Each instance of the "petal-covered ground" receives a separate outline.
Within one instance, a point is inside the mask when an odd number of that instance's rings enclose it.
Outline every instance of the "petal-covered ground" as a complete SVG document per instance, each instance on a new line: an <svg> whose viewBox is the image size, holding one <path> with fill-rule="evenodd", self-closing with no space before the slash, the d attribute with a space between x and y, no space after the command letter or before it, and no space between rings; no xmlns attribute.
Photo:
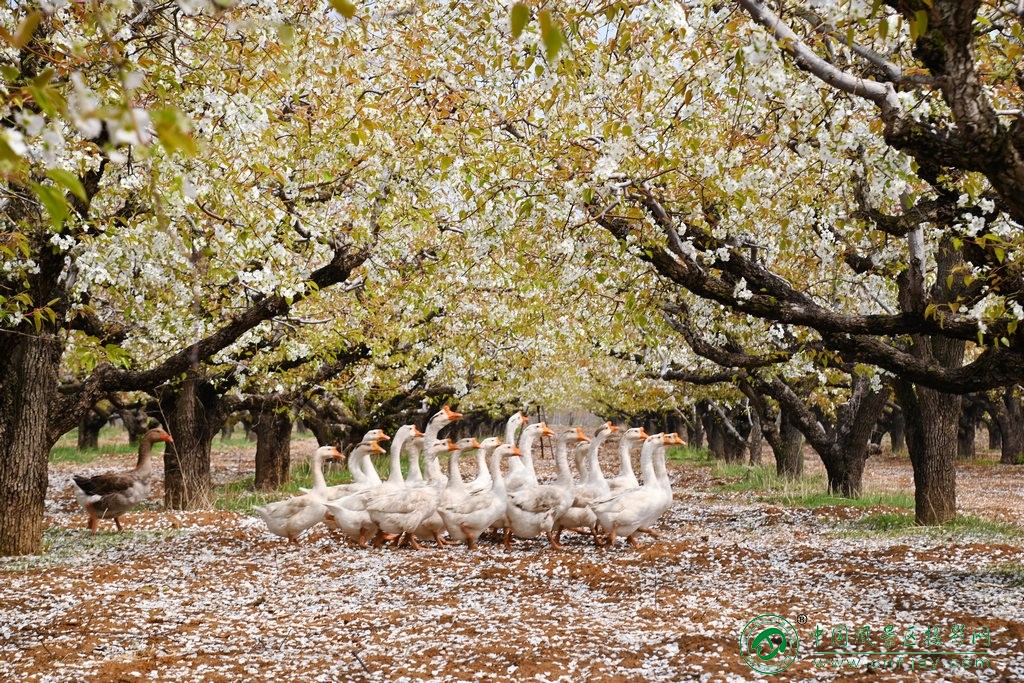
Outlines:
<svg viewBox="0 0 1024 683"><path fill-rule="evenodd" d="M511 552L486 542L474 553L463 547L359 550L316 528L294 547L269 534L257 518L234 512L167 513L154 506L125 516L126 532L89 535L71 494L71 472L129 465L130 457L112 456L88 465L52 465L48 505L47 553L39 557L7 559L0 566L0 681L258 681L447 681L480 680L580 681L761 680L740 655L741 632L762 613L783 616L799 637L798 655L779 680L1024 680L1024 539L1021 534L965 529L864 532L855 519L887 510L830 506L814 509L761 502L756 494L719 492L711 468L674 463L676 503L659 527L662 539L643 538L644 548L597 549L587 538L567 538L565 552L552 551L545 542L519 541ZM959 475L961 512L1019 527L1024 526L1024 467L969 465ZM910 490L911 472L906 460L872 458L866 482L868 490ZM219 478L240 477L252 469L252 453L221 453L215 463ZM918 654L813 655L838 651ZM963 658L935 652L974 652ZM809 454L808 469L819 467Z"/></svg>

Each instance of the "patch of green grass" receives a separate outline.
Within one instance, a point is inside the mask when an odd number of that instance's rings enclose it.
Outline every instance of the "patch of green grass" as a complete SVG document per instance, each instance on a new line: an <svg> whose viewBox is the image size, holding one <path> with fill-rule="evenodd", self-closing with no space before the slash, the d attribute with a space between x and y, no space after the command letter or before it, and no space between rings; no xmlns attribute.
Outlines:
<svg viewBox="0 0 1024 683"><path fill-rule="evenodd" d="M250 476L216 487L214 492L216 509L248 513L253 506L261 505L302 493L299 488L311 488L313 483L310 464L306 461L292 466L290 479L278 489L269 491L259 491L254 488L254 476ZM329 486L351 482L350 472L340 465L334 466L329 465L325 467L325 480Z"/></svg>
<svg viewBox="0 0 1024 683"><path fill-rule="evenodd" d="M773 496L765 496L766 500L799 507L816 508L831 506L870 507L880 506L907 509L914 509L914 498L912 494L903 492L891 493L887 492L867 493L856 499L843 497L821 491L802 493L794 491L789 491Z"/></svg>
<svg viewBox="0 0 1024 683"><path fill-rule="evenodd" d="M728 481L715 487L717 491L748 492L764 492L774 498L778 498L780 502L786 498L796 499L818 494L826 488L824 477L820 475L806 476L796 480L790 480L779 476L776 469L771 466L752 466L740 463L727 463L723 461L714 461L712 475Z"/></svg>
<svg viewBox="0 0 1024 683"><path fill-rule="evenodd" d="M884 535L923 534L935 536L974 537L1009 539L1024 538L1024 528L1016 525L998 522L971 515L959 515L953 520L942 525L928 526L918 526L913 513L872 513L853 521L850 525L854 535Z"/></svg>
<svg viewBox="0 0 1024 683"><path fill-rule="evenodd" d="M702 466L712 466L715 462L710 456L709 451L705 448L692 448L688 447L677 447L669 448L666 452L666 459L672 462L682 462L701 465Z"/></svg>
<svg viewBox="0 0 1024 683"><path fill-rule="evenodd" d="M73 462L78 463L89 463L101 455L118 454L132 454L138 452L138 445L125 443L123 444L112 444L93 449L79 449L74 445L56 445L50 450L49 461L53 463Z"/></svg>
<svg viewBox="0 0 1024 683"><path fill-rule="evenodd" d="M8 558L0 562L0 571L19 571L63 564L84 555L95 555L111 550L125 549L137 544L150 546L153 542L169 538L178 533L179 529L136 530L126 529L122 532L110 531L101 531L95 534L85 529L71 529L52 527L44 531L42 541L43 550L40 555L23 556Z"/></svg>
<svg viewBox="0 0 1024 683"><path fill-rule="evenodd" d="M138 444L129 444L127 433L122 427L106 426L100 430L99 441L101 445L97 448L81 449L77 448L78 438L78 429L73 430L61 436L50 451L49 460L52 463L70 462L75 463L86 463L91 462L101 455L116 454L134 454L138 452Z"/></svg>
<svg viewBox="0 0 1024 683"><path fill-rule="evenodd" d="M1024 565L1017 563L1008 562L994 565L986 571L1000 578L1005 579L1010 587L1019 587L1024 586Z"/></svg>

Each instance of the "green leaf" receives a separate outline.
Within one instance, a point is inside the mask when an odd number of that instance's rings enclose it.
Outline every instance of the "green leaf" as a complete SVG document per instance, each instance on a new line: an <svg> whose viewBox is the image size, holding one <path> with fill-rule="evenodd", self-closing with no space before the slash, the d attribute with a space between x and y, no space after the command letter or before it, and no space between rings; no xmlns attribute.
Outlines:
<svg viewBox="0 0 1024 683"><path fill-rule="evenodd" d="M13 36L9 34L5 36L12 47L20 49L28 43L34 33L36 28L43 17L43 13L39 11L33 11L24 19Z"/></svg>
<svg viewBox="0 0 1024 683"><path fill-rule="evenodd" d="M52 225L57 231L61 230L66 219L70 213L70 209L63 194L55 186L44 185L33 183L32 186L37 196L46 209L50 216Z"/></svg>
<svg viewBox="0 0 1024 683"><path fill-rule="evenodd" d="M1001 265L1004 262L1006 255L1005 249L998 247L993 247L994 254Z"/></svg>
<svg viewBox="0 0 1024 683"><path fill-rule="evenodd" d="M560 27L553 22L550 10L543 10L538 14L538 18L541 30L541 37L545 47L545 53L546 57L549 62L553 60L561 49L564 43L564 36Z"/></svg>
<svg viewBox="0 0 1024 683"><path fill-rule="evenodd" d="M54 168L47 171L46 175L58 185L64 188L83 201L89 201L85 189L80 180L76 175L63 169L58 169Z"/></svg>
<svg viewBox="0 0 1024 683"><path fill-rule="evenodd" d="M524 30L530 18L530 10L527 4L522 2L517 2L512 8L510 14L510 26L513 39L518 39Z"/></svg>
<svg viewBox="0 0 1024 683"><path fill-rule="evenodd" d="M910 29L911 39L915 41L927 32L928 24L928 12L925 10L918 10L910 24Z"/></svg>
<svg viewBox="0 0 1024 683"><path fill-rule="evenodd" d="M331 6L340 14L347 19L352 19L356 13L356 8L353 2L349 0L330 0Z"/></svg>
<svg viewBox="0 0 1024 683"><path fill-rule="evenodd" d="M294 44L295 40L295 31L294 27L286 23L282 23L277 28L277 34L281 43L286 46L290 46Z"/></svg>
<svg viewBox="0 0 1024 683"><path fill-rule="evenodd" d="M183 125L183 117L176 109L168 107L154 111L151 115L154 127L161 143L169 153L181 152L189 156L196 155L198 148L195 141Z"/></svg>

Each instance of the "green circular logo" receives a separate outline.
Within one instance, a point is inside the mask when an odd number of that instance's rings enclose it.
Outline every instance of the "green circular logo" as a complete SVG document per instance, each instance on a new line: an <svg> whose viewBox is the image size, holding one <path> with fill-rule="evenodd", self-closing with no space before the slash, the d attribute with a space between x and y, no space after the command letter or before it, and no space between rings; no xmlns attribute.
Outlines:
<svg viewBox="0 0 1024 683"><path fill-rule="evenodd" d="M765 674L777 674L788 668L797 659L799 638L795 627L786 619L776 614L765 614L752 619L744 628L740 637L740 650L745 663L755 671Z"/></svg>

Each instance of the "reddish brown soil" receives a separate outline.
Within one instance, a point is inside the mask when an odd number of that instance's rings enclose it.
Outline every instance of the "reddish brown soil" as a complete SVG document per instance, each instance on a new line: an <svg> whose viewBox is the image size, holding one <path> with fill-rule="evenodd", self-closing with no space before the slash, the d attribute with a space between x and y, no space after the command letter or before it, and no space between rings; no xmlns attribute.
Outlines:
<svg viewBox="0 0 1024 683"><path fill-rule="evenodd" d="M567 538L565 552L552 551L544 541L522 541L510 552L487 542L476 552L453 548L358 550L321 528L312 530L296 548L269 534L256 518L235 512L163 512L156 489L147 509L125 515L126 532L89 535L70 490L70 474L82 465L54 465L48 501L48 552L41 557L8 559L0 567L0 681L261 680L358 681L493 680L580 681L757 680L739 653L740 632L753 617L770 612L788 618L800 634L800 656L779 680L1024 680L1024 541L1020 534L913 530L887 534L857 532L852 521L883 509L830 506L814 510L758 501L756 494L716 492L709 467L674 466L676 505L659 525L663 539L643 538L644 548L597 549L586 537ZM813 661L815 626L825 632L820 647L831 647L831 631L844 624L850 633L868 625L876 640L890 623L901 639L913 630L921 650L926 629L939 628L946 650L953 625L963 624L969 637L987 627L991 642L974 645L989 661L981 669L949 669L949 658L937 658L938 671L847 669L837 672ZM974 464L961 468L959 495L961 511L988 519L1024 526L1024 467ZM868 491L908 491L912 480L908 462L892 457L871 459L866 479ZM252 470L252 448L217 453L215 468L217 481L240 477ZM87 467L98 469L127 466L131 457L112 456ZM821 467L808 455L808 470Z"/></svg>

